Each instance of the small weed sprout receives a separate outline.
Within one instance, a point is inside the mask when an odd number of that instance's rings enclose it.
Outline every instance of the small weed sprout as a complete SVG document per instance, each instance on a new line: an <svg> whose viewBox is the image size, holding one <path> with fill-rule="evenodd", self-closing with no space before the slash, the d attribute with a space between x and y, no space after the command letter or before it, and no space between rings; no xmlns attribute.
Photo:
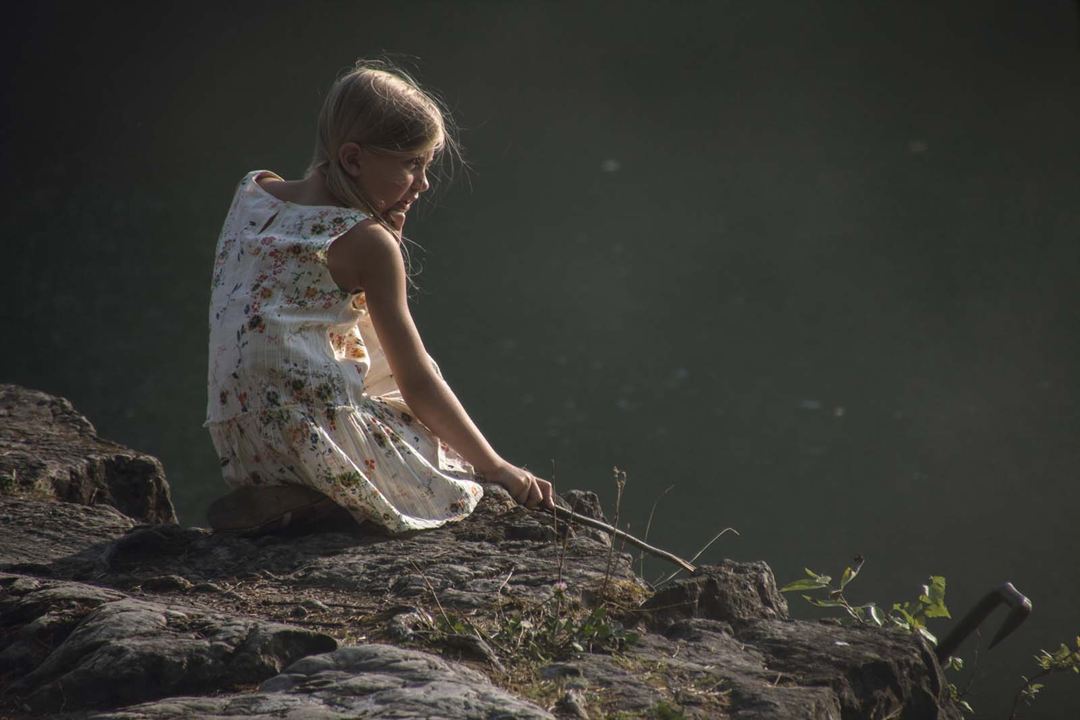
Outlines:
<svg viewBox="0 0 1080 720"><path fill-rule="evenodd" d="M612 469L616 486L616 501L613 527L618 528L620 520L621 501L627 478L626 472L616 467ZM609 548L605 571L604 581L601 591L601 597L606 597L610 578L612 572L615 546L615 538L612 538L611 544Z"/></svg>

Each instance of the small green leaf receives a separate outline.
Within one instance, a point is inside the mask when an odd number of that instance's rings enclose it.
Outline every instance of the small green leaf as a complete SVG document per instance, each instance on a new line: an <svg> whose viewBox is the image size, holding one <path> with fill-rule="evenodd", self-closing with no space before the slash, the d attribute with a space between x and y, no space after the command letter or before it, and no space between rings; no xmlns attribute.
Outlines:
<svg viewBox="0 0 1080 720"><path fill-rule="evenodd" d="M808 568L803 568L808 576L809 577L820 583L824 586L828 585L831 581L831 576L819 574L813 571Z"/></svg>
<svg viewBox="0 0 1080 720"><path fill-rule="evenodd" d="M925 591L924 595L920 597L920 602L924 605L923 612L927 618L936 618L940 617L947 618L951 617L944 601L945 595L945 578L941 576L931 576L929 585L924 587Z"/></svg>
<svg viewBox="0 0 1080 720"><path fill-rule="evenodd" d="M811 604L817 607L825 608L832 607L845 607L845 603L832 600L823 600L804 595L804 599Z"/></svg>
<svg viewBox="0 0 1080 720"><path fill-rule="evenodd" d="M828 583L822 583L815 579L807 578L794 581L782 587L780 591L784 593L803 590L812 590L827 587Z"/></svg>
<svg viewBox="0 0 1080 720"><path fill-rule="evenodd" d="M904 607L900 603L893 604L893 618L896 623L911 630L919 624L915 617Z"/></svg>
<svg viewBox="0 0 1080 720"><path fill-rule="evenodd" d="M840 582L840 589L843 590L846 586L849 583L858 575L858 568L854 569L849 566L844 569Z"/></svg>

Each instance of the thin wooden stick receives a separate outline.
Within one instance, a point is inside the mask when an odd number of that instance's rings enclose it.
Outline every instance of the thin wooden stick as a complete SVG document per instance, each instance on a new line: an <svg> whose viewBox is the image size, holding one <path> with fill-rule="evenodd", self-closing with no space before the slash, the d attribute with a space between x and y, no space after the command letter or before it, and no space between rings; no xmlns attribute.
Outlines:
<svg viewBox="0 0 1080 720"><path fill-rule="evenodd" d="M565 521L572 521L598 529L624 541L650 554L678 565L682 569L692 573L696 572L696 566L689 562L667 551L660 549L645 542L632 535L601 521L585 516L559 506L555 506L554 515L561 518Z"/></svg>
<svg viewBox="0 0 1080 720"><path fill-rule="evenodd" d="M696 561L698 557L716 541L725 534L729 532L739 535L738 531L733 528L729 527L721 531L716 535L694 555L690 562ZM659 586L665 584L676 576L679 572L677 569L676 571L657 583L654 583L654 586Z"/></svg>

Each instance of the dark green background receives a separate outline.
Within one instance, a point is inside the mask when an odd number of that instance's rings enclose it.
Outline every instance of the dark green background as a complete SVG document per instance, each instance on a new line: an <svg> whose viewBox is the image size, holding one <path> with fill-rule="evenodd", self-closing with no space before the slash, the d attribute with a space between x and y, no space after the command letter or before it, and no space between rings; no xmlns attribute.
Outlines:
<svg viewBox="0 0 1080 720"><path fill-rule="evenodd" d="M268 168L295 179L307 164L319 100L334 75L357 57L391 53L442 94L460 122L471 168L415 211L407 230L425 249L414 312L431 352L482 428L505 457L556 477L557 486L595 488L611 505L615 465L630 474L621 516L638 532L663 489L650 539L687 557L728 524L743 534L722 539L703 558L766 559L784 583L809 567L836 575L856 552L868 560L851 593L857 601L910 599L929 573L946 575L954 613L1006 578L1034 598L1035 615L1019 634L982 658L972 701L982 717L1004 718L1020 674L1034 672L1031 655L1080 633L1077 511L1080 505L1078 288L1080 284L1080 51L1075 2L973 1L948 3L293 3L36 5L4 27L2 343L0 378L67 396L108 437L161 457L183 522L202 525L205 504L223 489L203 422L208 286L213 246L235 184L248 169ZM1029 718L1080 716L1080 681L1065 677L1052 681ZM814 614L792 596L795 614Z"/></svg>

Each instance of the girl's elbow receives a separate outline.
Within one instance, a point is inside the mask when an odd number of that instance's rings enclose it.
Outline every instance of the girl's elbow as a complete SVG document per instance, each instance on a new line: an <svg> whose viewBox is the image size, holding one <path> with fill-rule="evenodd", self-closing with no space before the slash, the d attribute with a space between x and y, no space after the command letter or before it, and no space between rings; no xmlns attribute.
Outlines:
<svg viewBox="0 0 1080 720"><path fill-rule="evenodd" d="M399 375L395 375L395 380L404 400L410 405L421 403L435 393L438 377L432 368L426 366L416 368Z"/></svg>

